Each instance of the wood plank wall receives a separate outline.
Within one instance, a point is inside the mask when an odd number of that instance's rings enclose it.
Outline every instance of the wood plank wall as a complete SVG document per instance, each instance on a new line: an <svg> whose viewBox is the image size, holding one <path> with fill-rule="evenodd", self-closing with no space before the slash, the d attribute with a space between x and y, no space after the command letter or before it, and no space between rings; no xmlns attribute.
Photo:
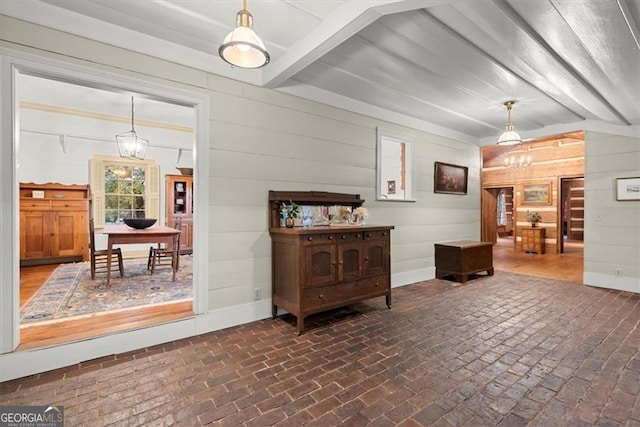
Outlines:
<svg viewBox="0 0 640 427"><path fill-rule="evenodd" d="M534 211L540 213L542 219L538 226L546 228L546 253L559 253L559 240L562 235L561 201L559 195L559 188L562 178L584 177L584 138L582 133L577 133L568 138L562 136L542 141L529 142L513 147L488 146L482 148L482 158L481 181L482 188L495 188L513 186L515 191L513 195L513 223L516 242L516 250L522 250L520 228L531 226L526 219L527 211ZM524 204L522 194L524 184L549 183L551 188L551 198L550 203ZM532 161L531 165L520 167L511 167L505 166L505 159L511 155L519 155L531 156ZM486 218L486 213L482 212L483 222Z"/></svg>

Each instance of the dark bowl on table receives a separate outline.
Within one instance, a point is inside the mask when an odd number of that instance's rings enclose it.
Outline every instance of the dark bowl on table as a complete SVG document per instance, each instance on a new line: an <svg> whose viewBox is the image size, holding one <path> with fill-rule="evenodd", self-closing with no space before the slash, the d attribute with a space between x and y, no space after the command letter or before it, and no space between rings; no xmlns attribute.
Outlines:
<svg viewBox="0 0 640 427"><path fill-rule="evenodd" d="M157 219L149 218L126 218L128 219L124 219L124 223L128 226L137 229L144 229L150 227L154 224L156 223Z"/></svg>

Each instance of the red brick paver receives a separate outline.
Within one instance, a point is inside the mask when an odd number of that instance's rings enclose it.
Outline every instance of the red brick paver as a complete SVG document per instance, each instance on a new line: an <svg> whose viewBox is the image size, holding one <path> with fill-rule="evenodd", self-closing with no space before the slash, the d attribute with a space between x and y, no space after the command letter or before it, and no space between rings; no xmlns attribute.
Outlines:
<svg viewBox="0 0 640 427"><path fill-rule="evenodd" d="M394 289L394 307L388 311L382 298L309 318L309 330L296 337L293 317L262 321L125 354L108 357L0 384L1 405L63 405L68 426L139 425L161 425L332 426L336 425L407 426L434 425L451 426L561 426L606 425L617 426L640 426L640 295L588 287L541 278L498 272L492 277L481 277L461 285L439 279Z"/></svg>

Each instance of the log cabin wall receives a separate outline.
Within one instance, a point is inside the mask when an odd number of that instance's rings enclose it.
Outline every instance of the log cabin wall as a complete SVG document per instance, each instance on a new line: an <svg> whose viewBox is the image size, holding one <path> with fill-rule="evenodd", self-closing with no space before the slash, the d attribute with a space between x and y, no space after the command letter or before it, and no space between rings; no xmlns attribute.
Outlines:
<svg viewBox="0 0 640 427"><path fill-rule="evenodd" d="M584 177L584 136L582 132L576 132L542 140L528 142L517 146L506 147L502 146L483 146L482 155L481 184L483 189L506 187L513 187L513 222L516 250L522 250L522 239L521 228L532 226L526 219L527 211L536 211L543 217L538 226L545 228L546 234L545 241L546 253L559 253L559 241L562 237L562 206L560 186L562 178ZM523 200L523 187L527 185L549 183L551 190L550 203L540 202L528 203ZM506 165L506 161L511 155L517 158L531 156L531 165L516 167ZM495 214L482 212L483 221L495 218Z"/></svg>

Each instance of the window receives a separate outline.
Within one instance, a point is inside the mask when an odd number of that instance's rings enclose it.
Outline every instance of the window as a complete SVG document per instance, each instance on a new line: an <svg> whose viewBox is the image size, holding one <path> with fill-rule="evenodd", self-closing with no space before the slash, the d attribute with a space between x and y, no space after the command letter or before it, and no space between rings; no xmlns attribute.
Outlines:
<svg viewBox="0 0 640 427"><path fill-rule="evenodd" d="M159 168L153 160L130 160L117 157L95 156L90 162L90 167L92 202L92 215L97 229L106 224L121 224L125 218L159 218Z"/></svg>
<svg viewBox="0 0 640 427"><path fill-rule="evenodd" d="M105 163L105 224L112 223L122 223L123 219L128 218L145 218L145 168L141 166L115 163Z"/></svg>

